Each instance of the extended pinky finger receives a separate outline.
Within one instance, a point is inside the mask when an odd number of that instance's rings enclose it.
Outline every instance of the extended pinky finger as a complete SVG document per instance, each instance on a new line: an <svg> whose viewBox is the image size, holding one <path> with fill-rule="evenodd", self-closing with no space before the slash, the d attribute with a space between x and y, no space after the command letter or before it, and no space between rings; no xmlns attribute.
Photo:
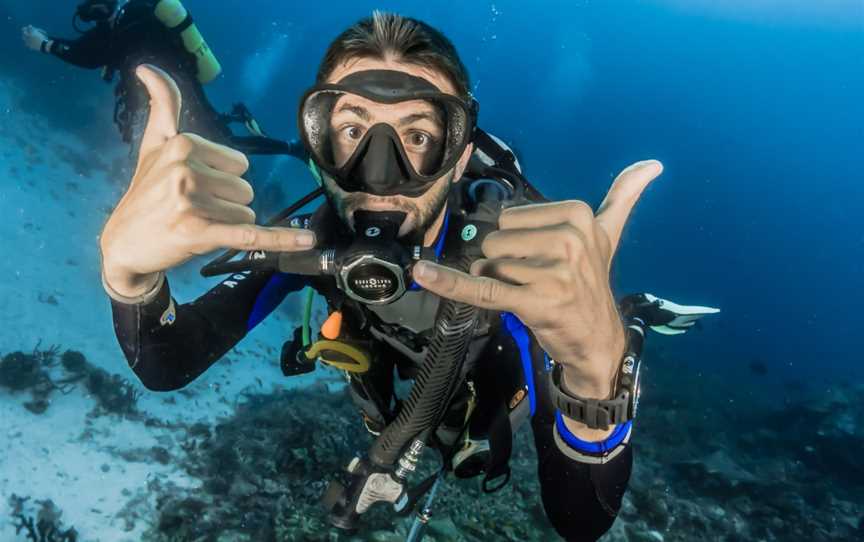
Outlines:
<svg viewBox="0 0 864 542"><path fill-rule="evenodd" d="M294 251L304 250L312 248L315 243L314 233L308 230L291 228L265 227L249 224L238 224L212 223L206 228L204 235L206 242L214 248L228 248L237 250Z"/></svg>

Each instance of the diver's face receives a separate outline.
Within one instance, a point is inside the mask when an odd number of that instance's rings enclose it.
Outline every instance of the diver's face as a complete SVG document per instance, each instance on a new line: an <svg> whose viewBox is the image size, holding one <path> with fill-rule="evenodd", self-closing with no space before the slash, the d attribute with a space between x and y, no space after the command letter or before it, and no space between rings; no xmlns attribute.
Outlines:
<svg viewBox="0 0 864 542"><path fill-rule="evenodd" d="M338 134L333 142L334 162L341 167L351 156L367 130L376 124L385 123L394 128L401 141L407 156L416 171L423 172L427 163L434 162L440 155L445 137L442 115L425 100L414 100L390 104L383 104L354 95L343 95L336 104L331 121L332 133ZM336 206L340 218L353 229L354 225L353 215L356 210L385 211L402 211L407 215L399 231L399 237L414 233L425 233L439 218L446 202L451 183L460 180L474 146L469 144L454 168L433 181L429 189L419 197L408 197L400 195L380 196L362 192L346 192L327 174L323 175L324 186ZM446 76L434 70L388 59L359 58L350 60L338 66L326 81L334 84L353 72L372 70L398 70L427 80L444 93L456 95L456 90Z"/></svg>

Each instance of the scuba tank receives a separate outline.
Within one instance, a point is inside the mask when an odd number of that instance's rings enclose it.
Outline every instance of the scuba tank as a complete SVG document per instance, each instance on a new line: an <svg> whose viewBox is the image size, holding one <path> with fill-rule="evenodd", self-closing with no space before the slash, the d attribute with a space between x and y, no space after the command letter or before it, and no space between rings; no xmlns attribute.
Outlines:
<svg viewBox="0 0 864 542"><path fill-rule="evenodd" d="M197 77L200 83L206 84L212 81L221 73L222 69L220 64L193 21L192 17L179 0L159 0L156 5L154 13L157 19L164 24L167 28L180 35L186 51L195 56L197 63Z"/></svg>

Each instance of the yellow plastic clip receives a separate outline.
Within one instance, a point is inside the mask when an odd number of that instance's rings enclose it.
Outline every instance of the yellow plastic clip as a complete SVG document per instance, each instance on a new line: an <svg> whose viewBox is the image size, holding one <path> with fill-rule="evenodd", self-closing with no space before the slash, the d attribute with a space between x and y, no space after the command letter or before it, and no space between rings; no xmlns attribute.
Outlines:
<svg viewBox="0 0 864 542"><path fill-rule="evenodd" d="M344 342L332 340L320 340L310 345L305 354L310 360L319 359L323 362L338 369L356 373L364 373L368 371L371 365L369 355L358 348Z"/></svg>

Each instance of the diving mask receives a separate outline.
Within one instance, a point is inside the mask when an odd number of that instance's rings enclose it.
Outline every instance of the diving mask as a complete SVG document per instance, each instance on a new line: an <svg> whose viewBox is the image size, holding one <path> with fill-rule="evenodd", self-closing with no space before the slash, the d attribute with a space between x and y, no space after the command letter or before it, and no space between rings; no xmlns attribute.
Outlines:
<svg viewBox="0 0 864 542"><path fill-rule="evenodd" d="M118 0L87 0L79 4L76 9L76 17L87 23L102 21L109 19L116 10L118 5Z"/></svg>
<svg viewBox="0 0 864 542"><path fill-rule="evenodd" d="M467 102L454 95L444 93L426 79L395 70L367 70L350 74L337 83L317 85L303 95L299 113L299 130L301 138L315 165L332 177L339 187L348 192L363 192L379 196L398 195L418 198L439 178L454 167L473 137L478 109L476 100Z"/></svg>

